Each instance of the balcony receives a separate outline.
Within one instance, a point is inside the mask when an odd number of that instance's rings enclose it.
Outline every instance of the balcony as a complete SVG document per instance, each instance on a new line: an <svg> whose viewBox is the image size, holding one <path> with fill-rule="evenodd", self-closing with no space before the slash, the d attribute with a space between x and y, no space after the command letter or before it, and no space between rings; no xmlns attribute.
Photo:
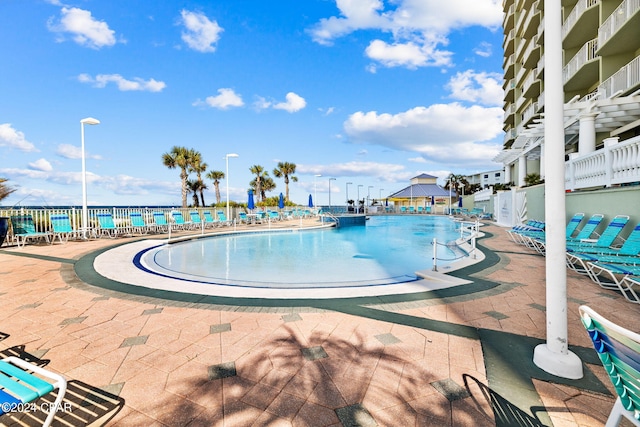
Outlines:
<svg viewBox="0 0 640 427"><path fill-rule="evenodd" d="M577 91L582 88L591 86L598 81L599 75L599 57L596 53L598 49L598 39L594 39L587 42L566 65L563 69L563 79L564 87L566 92Z"/></svg>
<svg viewBox="0 0 640 427"><path fill-rule="evenodd" d="M509 104L505 109L503 121L504 125L503 127L510 128L508 127L513 127L515 123L515 105L513 104Z"/></svg>
<svg viewBox="0 0 640 427"><path fill-rule="evenodd" d="M541 14L538 8L539 2L541 0L537 0L532 6L530 10L519 19L516 27L519 33L518 36L525 39L529 39L533 37L538 32L538 28L541 21Z"/></svg>
<svg viewBox="0 0 640 427"><path fill-rule="evenodd" d="M620 5L605 21L598 30L599 52L600 56L609 55L613 55L624 52L636 50L638 46L637 41L640 40L640 12L640 0L624 0Z"/></svg>
<svg viewBox="0 0 640 427"><path fill-rule="evenodd" d="M515 98L516 87L514 79L512 79L507 82L506 88L504 90L505 95L504 100L505 102L509 102L510 103L514 102Z"/></svg>
<svg viewBox="0 0 640 427"><path fill-rule="evenodd" d="M598 91L602 93L604 98L608 98L617 92L620 92L624 95L640 87L640 56L638 56L605 81L598 87Z"/></svg>
<svg viewBox="0 0 640 427"><path fill-rule="evenodd" d="M537 113L538 109L538 102L534 102L528 106L524 111L522 114L522 117L521 124L526 127L532 119L538 115Z"/></svg>
<svg viewBox="0 0 640 427"><path fill-rule="evenodd" d="M525 80L523 86L523 96L528 99L535 99L539 96L541 89L541 82L537 78L537 72L535 69L530 71Z"/></svg>
<svg viewBox="0 0 640 427"><path fill-rule="evenodd" d="M530 69L535 67L540 58L541 47L539 41L538 35L535 35L530 41L524 53L522 62L525 67Z"/></svg>
<svg viewBox="0 0 640 427"><path fill-rule="evenodd" d="M514 77L515 73L515 57L513 54L506 58L503 64L504 74L503 78L506 80L512 79Z"/></svg>
<svg viewBox="0 0 640 427"><path fill-rule="evenodd" d="M597 187L610 187L614 185L632 183L640 181L640 136L619 143L614 137L605 141L605 147L581 157L574 153L565 165L565 188L569 190Z"/></svg>
<svg viewBox="0 0 640 427"><path fill-rule="evenodd" d="M588 40L596 36L596 32L599 22L599 10L600 0L579 0L563 24L562 31L563 44L565 48L578 46L583 44ZM594 29L590 33L588 29Z"/></svg>
<svg viewBox="0 0 640 427"><path fill-rule="evenodd" d="M514 28L515 16L515 6L513 3L507 10L505 13L503 21L503 30L505 33L509 31Z"/></svg>

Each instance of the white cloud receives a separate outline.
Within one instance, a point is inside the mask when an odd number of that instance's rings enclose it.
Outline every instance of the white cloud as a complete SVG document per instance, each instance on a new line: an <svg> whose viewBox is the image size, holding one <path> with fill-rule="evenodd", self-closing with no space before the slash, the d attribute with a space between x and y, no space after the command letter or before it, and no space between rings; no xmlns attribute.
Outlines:
<svg viewBox="0 0 640 427"><path fill-rule="evenodd" d="M42 171L46 172L54 170L50 162L43 158L41 158L34 162L29 163L28 165L30 169Z"/></svg>
<svg viewBox="0 0 640 427"><path fill-rule="evenodd" d="M359 176L368 177L375 177L383 181L395 182L409 179L413 172L406 171L403 165L388 163L354 161L350 162L325 165L309 165L301 164L297 165L297 172L301 174L308 174L313 175L320 174L324 177L355 177ZM320 178L317 182L318 190L325 180Z"/></svg>
<svg viewBox="0 0 640 427"><path fill-rule="evenodd" d="M16 148L22 151L29 152L35 152L39 151L34 144L26 140L24 133L13 128L10 123L0 124L0 147L7 146L11 148Z"/></svg>
<svg viewBox="0 0 640 427"><path fill-rule="evenodd" d="M231 107L240 107L244 105L244 103L241 96L235 93L234 89L226 88L219 88L217 96L209 96L203 101L198 100L192 104L195 106L205 105L214 108L225 110Z"/></svg>
<svg viewBox="0 0 640 427"><path fill-rule="evenodd" d="M286 93L286 101L275 104L273 106L274 109L279 109L284 110L290 113L297 112L306 107L306 103L305 99L293 92Z"/></svg>
<svg viewBox="0 0 640 427"><path fill-rule="evenodd" d="M139 91L160 92L167 86L164 82L153 79L145 80L137 77L132 80L128 80L117 74L99 74L94 78L86 74L80 74L78 77L78 81L89 84L93 84L94 87L103 88L109 83L115 83L120 91Z"/></svg>
<svg viewBox="0 0 640 427"><path fill-rule="evenodd" d="M488 57L492 55L492 45L489 43L485 42L481 42L476 48L473 49L474 53L482 57Z"/></svg>
<svg viewBox="0 0 640 427"><path fill-rule="evenodd" d="M111 30L106 22L97 20L92 17L91 12L84 9L63 7L61 10L61 18L57 23L52 17L48 24L49 30L60 34L60 41L64 41L64 33L71 33L74 41L80 45L95 49L99 49L105 46L113 46L116 42L115 31Z"/></svg>
<svg viewBox="0 0 640 427"><path fill-rule="evenodd" d="M71 159L81 159L82 157L81 147L77 147L69 144L60 144L56 150L56 154L64 158ZM102 156L90 154L85 151L86 158L90 158L98 160L102 160Z"/></svg>
<svg viewBox="0 0 640 427"><path fill-rule="evenodd" d="M332 44L335 39L359 30L377 30L391 35L391 41L373 40L369 45L365 54L387 67L405 66L411 68L429 66L449 65L451 53L440 49L439 45L446 45L448 34L457 29L473 26L484 26L493 29L499 28L502 21L501 0L448 0L444 2L440 0L397 0L384 3L380 0L335 0L341 15L322 19L308 31L315 42L326 45ZM376 72L376 66L369 66L368 71Z"/></svg>
<svg viewBox="0 0 640 427"><path fill-rule="evenodd" d="M258 110L261 110L269 108L272 104L269 100L268 102L264 97L257 96L256 99L253 104L254 108Z"/></svg>
<svg viewBox="0 0 640 427"><path fill-rule="evenodd" d="M459 72L449 80L446 86L451 92L450 97L459 100L481 103L481 104L495 106L501 106L503 102L504 94L502 86L502 75L497 73L477 72L470 70L463 72Z"/></svg>
<svg viewBox="0 0 640 427"><path fill-rule="evenodd" d="M436 49L437 41L417 43L413 42L389 44L381 40L375 40L370 43L365 52L368 57L378 62L387 67L403 66L410 69L415 69L419 67L432 66L446 66L451 65L452 52L440 50ZM374 68L369 71L375 73L376 69Z"/></svg>
<svg viewBox="0 0 640 427"><path fill-rule="evenodd" d="M458 103L438 104L427 107L418 107L396 114L369 112L357 112L351 115L344 124L344 129L352 142L374 144L400 150L418 153L430 161L454 163L463 162L485 162L496 155L501 149L500 142L488 142L501 135L503 112L500 107L488 108L477 106L466 107Z"/></svg>
<svg viewBox="0 0 640 427"><path fill-rule="evenodd" d="M416 163L427 163L426 159L425 159L422 157L415 157L407 159L409 162Z"/></svg>
<svg viewBox="0 0 640 427"><path fill-rule="evenodd" d="M215 44L219 41L220 35L224 30L220 27L216 21L212 21L201 13L181 10L181 23L186 28L182 33L182 40L192 49L202 53L214 52L216 48Z"/></svg>

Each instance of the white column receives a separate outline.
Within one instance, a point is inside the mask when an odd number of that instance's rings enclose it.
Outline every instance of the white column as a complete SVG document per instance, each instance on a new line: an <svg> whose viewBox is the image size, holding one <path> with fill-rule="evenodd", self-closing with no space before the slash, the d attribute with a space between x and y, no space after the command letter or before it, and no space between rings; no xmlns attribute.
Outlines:
<svg viewBox="0 0 640 427"><path fill-rule="evenodd" d="M539 158L540 166L540 173L541 179L545 179L545 144L544 140L543 140L540 145L540 160Z"/></svg>
<svg viewBox="0 0 640 427"><path fill-rule="evenodd" d="M544 137L547 144L547 157L545 164L546 186L545 190L546 268L546 343L535 347L533 359L535 364L548 373L565 378L576 379L583 377L582 361L568 349L566 265L565 264L566 255L565 224L566 219L564 157L564 98L562 78L561 5L557 0L544 0L545 22L544 44L545 48L545 122Z"/></svg>
<svg viewBox="0 0 640 427"><path fill-rule="evenodd" d="M578 151L581 156L594 152L596 149L596 137L595 120L596 114L590 113L581 116L579 120L579 138Z"/></svg>
<svg viewBox="0 0 640 427"><path fill-rule="evenodd" d="M511 182L511 166L510 164L506 164L504 167L504 183L507 184Z"/></svg>
<svg viewBox="0 0 640 427"><path fill-rule="evenodd" d="M518 157L518 181L517 186L522 187L525 185L525 179L527 172L527 167L526 165L527 163L525 154Z"/></svg>

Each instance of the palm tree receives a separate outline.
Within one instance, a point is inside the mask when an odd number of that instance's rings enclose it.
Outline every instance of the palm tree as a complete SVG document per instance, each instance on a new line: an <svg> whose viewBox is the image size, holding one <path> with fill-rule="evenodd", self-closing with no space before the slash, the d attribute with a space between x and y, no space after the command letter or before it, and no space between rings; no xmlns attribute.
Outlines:
<svg viewBox="0 0 640 427"><path fill-rule="evenodd" d="M187 182L188 190L192 193L193 202L193 206L197 208L198 206L199 208L199 201L198 194L201 189L200 188L200 184L198 180L194 180L188 180Z"/></svg>
<svg viewBox="0 0 640 427"><path fill-rule="evenodd" d="M6 198L17 189L10 187L9 186L5 184L8 180L9 179L4 178L0 178L0 200L2 200Z"/></svg>
<svg viewBox="0 0 640 427"><path fill-rule="evenodd" d="M206 178L212 180L214 185L216 198L216 204L220 204L221 200L220 190L219 188L220 180L225 178L225 173L221 171L211 171L207 173Z"/></svg>
<svg viewBox="0 0 640 427"><path fill-rule="evenodd" d="M182 208L187 208L187 200L188 186L187 184L188 174L187 170L190 165L190 150L184 147L174 146L171 151L162 155L163 164L169 168L169 169L180 168Z"/></svg>
<svg viewBox="0 0 640 427"><path fill-rule="evenodd" d="M271 177L267 176L265 176L262 181L261 194L261 200L265 201L266 197L266 192L272 191L276 189L276 185L274 181Z"/></svg>
<svg viewBox="0 0 640 427"><path fill-rule="evenodd" d="M294 183L298 181L297 177L292 175L296 172L296 164L287 162L279 162L277 166L273 171L275 177L279 178L284 177L285 187L285 194L286 192L285 200L289 201L289 182L290 178Z"/></svg>
<svg viewBox="0 0 640 427"><path fill-rule="evenodd" d="M202 162L202 157L201 153L195 150L190 150L191 163L189 167L189 172L195 172L197 176L197 180L199 184L199 191L201 204L203 207L206 206L204 199L204 190L208 188L202 179L202 175L208 167L207 163Z"/></svg>
<svg viewBox="0 0 640 427"><path fill-rule="evenodd" d="M262 182L265 178L269 176L267 171L265 171L263 166L258 165L253 165L250 169L251 173L256 175L255 182L254 186L256 194L261 196L263 194L262 187Z"/></svg>

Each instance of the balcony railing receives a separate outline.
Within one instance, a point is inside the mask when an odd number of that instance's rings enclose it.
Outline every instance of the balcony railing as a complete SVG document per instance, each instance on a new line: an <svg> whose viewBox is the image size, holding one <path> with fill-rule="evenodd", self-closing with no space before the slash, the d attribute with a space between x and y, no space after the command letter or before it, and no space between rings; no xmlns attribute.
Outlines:
<svg viewBox="0 0 640 427"><path fill-rule="evenodd" d="M565 172L565 184L567 190L596 187L609 187L613 185L640 182L640 136L619 143L615 137L605 141L604 148L584 156L573 154L566 163Z"/></svg>
<svg viewBox="0 0 640 427"><path fill-rule="evenodd" d="M594 39L587 42L576 54L563 69L563 82L566 83L587 63L597 58L598 56L596 52L598 48L598 39Z"/></svg>
<svg viewBox="0 0 640 427"><path fill-rule="evenodd" d="M598 90L604 98L608 98L617 92L621 92L624 93L636 87L640 86L640 56L638 56L601 84L599 85Z"/></svg>
<svg viewBox="0 0 640 427"><path fill-rule="evenodd" d="M640 9L640 0L625 0L620 5L605 21L598 29L598 35L599 45L602 46L623 26L630 17Z"/></svg>
<svg viewBox="0 0 640 427"><path fill-rule="evenodd" d="M575 6L566 19L562 26L562 35L563 39L569 33L580 17L587 9L600 3L600 0L580 0Z"/></svg>

